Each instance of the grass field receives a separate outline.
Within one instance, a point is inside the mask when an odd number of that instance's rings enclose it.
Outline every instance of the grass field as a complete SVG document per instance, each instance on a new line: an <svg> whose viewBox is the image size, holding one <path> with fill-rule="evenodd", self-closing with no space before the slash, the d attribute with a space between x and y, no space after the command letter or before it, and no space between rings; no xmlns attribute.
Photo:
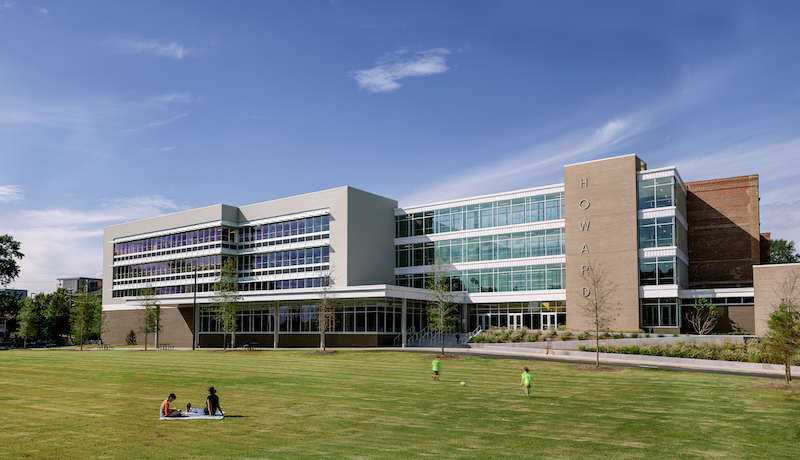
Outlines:
<svg viewBox="0 0 800 460"><path fill-rule="evenodd" d="M430 361L419 353L351 351L329 356L314 356L305 351L273 351L251 352L9 350L0 353L0 458L171 458L381 458L661 458L798 458L800 435L800 394L756 387L768 381L752 377L627 368L617 372L586 372L568 364L469 357L443 361L441 382L431 382ZM207 385L214 385L229 417L222 421L158 421L158 406L170 391L177 394L176 406L203 405ZM531 399L523 398L519 380L524 365L530 366L536 386Z"/></svg>

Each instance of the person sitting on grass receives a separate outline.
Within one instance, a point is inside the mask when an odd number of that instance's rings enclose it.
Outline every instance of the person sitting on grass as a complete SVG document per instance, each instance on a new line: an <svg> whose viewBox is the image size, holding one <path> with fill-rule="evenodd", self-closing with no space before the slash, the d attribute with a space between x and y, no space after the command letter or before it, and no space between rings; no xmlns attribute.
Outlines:
<svg viewBox="0 0 800 460"><path fill-rule="evenodd" d="M181 415L181 410L176 408L171 408L169 404L176 400L176 396L174 393L170 393L167 398L167 399L162 402L160 410L160 417L177 417Z"/></svg>
<svg viewBox="0 0 800 460"><path fill-rule="evenodd" d="M206 401L206 407L204 411L205 415L216 415L217 410L222 411L221 407L219 404L219 398L216 394L216 389L212 386L207 388L208 395Z"/></svg>

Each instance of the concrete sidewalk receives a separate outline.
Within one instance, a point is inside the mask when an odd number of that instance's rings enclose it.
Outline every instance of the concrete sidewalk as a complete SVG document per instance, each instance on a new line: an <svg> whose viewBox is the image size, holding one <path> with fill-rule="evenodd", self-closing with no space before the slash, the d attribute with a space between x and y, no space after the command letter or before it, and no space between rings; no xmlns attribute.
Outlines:
<svg viewBox="0 0 800 460"><path fill-rule="evenodd" d="M785 369L783 365L729 361L678 358L657 356L607 353L600 353L600 359L601 363L667 367L679 369L687 369L759 374L784 375ZM582 361L594 361L596 357L596 352L584 352L576 350L551 348L548 353L547 348L531 347L521 343L502 343L498 344L484 343L474 344L470 343L467 348L461 348L445 349L450 352L466 353L475 352L513 356L530 356L539 359L545 359L549 358ZM800 366L791 366L792 375L800 375Z"/></svg>

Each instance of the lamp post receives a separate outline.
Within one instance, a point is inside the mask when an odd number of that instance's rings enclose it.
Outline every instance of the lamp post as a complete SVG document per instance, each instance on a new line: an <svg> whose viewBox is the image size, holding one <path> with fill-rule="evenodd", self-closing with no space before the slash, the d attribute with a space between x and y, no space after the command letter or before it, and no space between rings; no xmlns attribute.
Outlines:
<svg viewBox="0 0 800 460"><path fill-rule="evenodd" d="M193 335L192 350L196 349L199 333L198 329L199 325L199 312L197 308L197 300L196 302L197 294L197 265L193 264L194 283L193 290L193 314L195 321L195 325Z"/></svg>

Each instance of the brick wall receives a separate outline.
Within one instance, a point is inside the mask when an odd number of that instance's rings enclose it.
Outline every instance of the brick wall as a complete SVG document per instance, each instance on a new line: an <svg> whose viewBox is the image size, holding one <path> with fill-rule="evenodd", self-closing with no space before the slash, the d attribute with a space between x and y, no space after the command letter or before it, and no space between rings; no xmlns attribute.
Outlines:
<svg viewBox="0 0 800 460"><path fill-rule="evenodd" d="M685 183L689 192L687 198L687 210L689 229L689 288L729 288L753 286L753 265L761 263L761 252L762 240L759 230L759 210L758 175L745 176Z"/></svg>

